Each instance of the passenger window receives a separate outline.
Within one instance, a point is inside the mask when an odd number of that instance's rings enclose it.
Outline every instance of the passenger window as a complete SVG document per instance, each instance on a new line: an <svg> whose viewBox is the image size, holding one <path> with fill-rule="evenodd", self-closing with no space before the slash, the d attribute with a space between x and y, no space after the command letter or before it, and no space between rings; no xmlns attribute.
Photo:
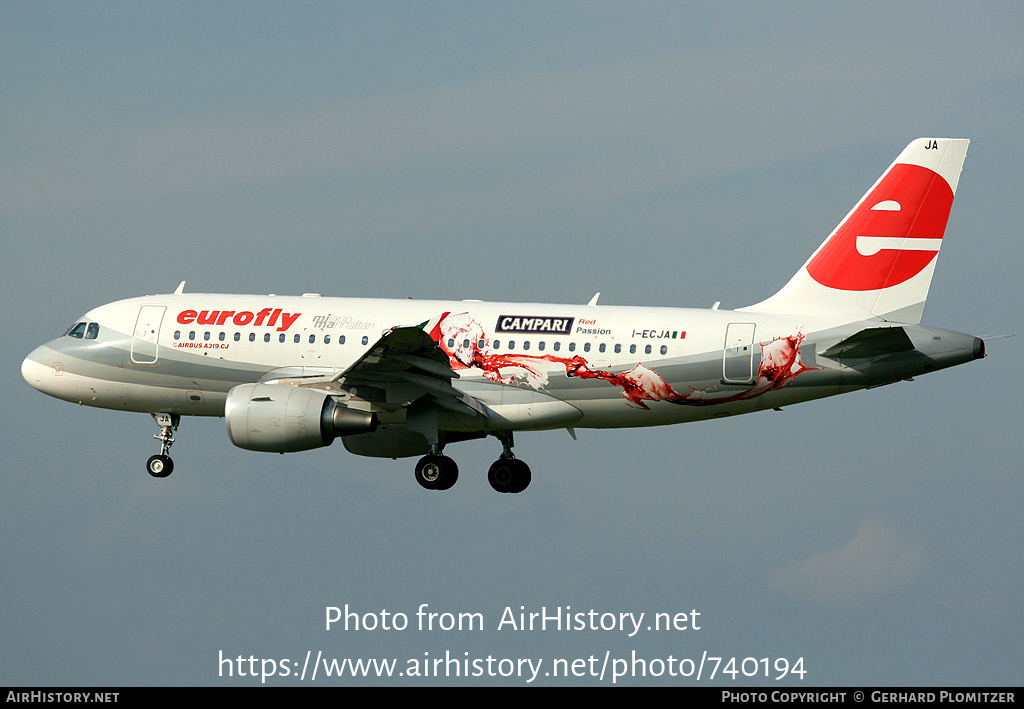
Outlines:
<svg viewBox="0 0 1024 709"><path fill-rule="evenodd" d="M325 334L323 340L324 344L330 344L330 339L331 339L329 334Z"/></svg>
<svg viewBox="0 0 1024 709"><path fill-rule="evenodd" d="M342 345L345 344L346 339L345 335L339 335L338 339L338 343Z"/></svg>
<svg viewBox="0 0 1024 709"><path fill-rule="evenodd" d="M542 341L538 343L538 350L543 351L545 348L545 343L546 342Z"/></svg>
<svg viewBox="0 0 1024 709"><path fill-rule="evenodd" d="M635 354L636 352L636 346L635 344L631 344L630 347L630 354Z"/></svg>
<svg viewBox="0 0 1024 709"><path fill-rule="evenodd" d="M299 334L295 334L293 339L294 343L299 343L300 341L300 336Z"/></svg>
<svg viewBox="0 0 1024 709"><path fill-rule="evenodd" d="M205 331L207 332L204 332L204 340L208 341L209 339L210 341L211 334L209 331Z"/></svg>
<svg viewBox="0 0 1024 709"><path fill-rule="evenodd" d="M218 337L219 341L224 341L226 337L226 333L222 331L221 330Z"/></svg>
<svg viewBox="0 0 1024 709"><path fill-rule="evenodd" d="M500 340L493 340L492 345L495 350L500 349Z"/></svg>
<svg viewBox="0 0 1024 709"><path fill-rule="evenodd" d="M361 341L363 345L367 345L368 343L368 338L367 336L363 336Z"/></svg>
<svg viewBox="0 0 1024 709"><path fill-rule="evenodd" d="M604 353L606 349L606 347L605 343L601 343L599 346L599 351L602 353Z"/></svg>
<svg viewBox="0 0 1024 709"><path fill-rule="evenodd" d="M585 353L586 352L590 352L591 347L591 343L587 342L589 343L585 343L583 348Z"/></svg>
<svg viewBox="0 0 1024 709"><path fill-rule="evenodd" d="M264 337L264 342L269 343L271 339L271 337L270 333L266 333Z"/></svg>
<svg viewBox="0 0 1024 709"><path fill-rule="evenodd" d="M621 344L616 343L614 347L614 351L616 354L621 353Z"/></svg>
<svg viewBox="0 0 1024 709"><path fill-rule="evenodd" d="M650 355L652 351L652 346L648 344L648 345L645 346L645 354Z"/></svg>
<svg viewBox="0 0 1024 709"><path fill-rule="evenodd" d="M660 351L662 355L666 355L668 351L668 349L667 345L662 345L660 349Z"/></svg>
<svg viewBox="0 0 1024 709"><path fill-rule="evenodd" d="M98 335L99 331L99 323L89 323L87 327L87 331L84 339L96 339Z"/></svg>
<svg viewBox="0 0 1024 709"><path fill-rule="evenodd" d="M181 332L176 330L174 333L173 338L176 341L180 339Z"/></svg>
<svg viewBox="0 0 1024 709"><path fill-rule="evenodd" d="M570 342L568 348L570 353L571 352L575 352L576 348L576 346L575 342Z"/></svg>
<svg viewBox="0 0 1024 709"><path fill-rule="evenodd" d="M249 335L249 338L248 338L250 342L254 342L256 337L256 333L255 332L251 332Z"/></svg>
<svg viewBox="0 0 1024 709"><path fill-rule="evenodd" d="M485 340L483 339L479 339L477 343L477 348L482 350L485 346Z"/></svg>
<svg viewBox="0 0 1024 709"><path fill-rule="evenodd" d="M237 333L234 333L234 341L238 342L241 338L241 334L239 332L235 332Z"/></svg>
<svg viewBox="0 0 1024 709"><path fill-rule="evenodd" d="M467 339L466 338L463 342L463 347L464 349L468 349L470 346L470 341Z"/></svg>
<svg viewBox="0 0 1024 709"><path fill-rule="evenodd" d="M285 334L283 333L279 335L279 341L280 343L284 343L285 341Z"/></svg>
<svg viewBox="0 0 1024 709"><path fill-rule="evenodd" d="M560 351L560 342L556 341L553 344L553 350L557 352L558 351Z"/></svg>
<svg viewBox="0 0 1024 709"><path fill-rule="evenodd" d="M455 344L455 343L454 339L450 338L449 337L447 345L449 350L454 348Z"/></svg>
<svg viewBox="0 0 1024 709"><path fill-rule="evenodd" d="M510 350L514 350L515 346L515 342L513 341L509 341L508 345L508 349Z"/></svg>
<svg viewBox="0 0 1024 709"><path fill-rule="evenodd" d="M189 340L191 341L195 339L195 331L190 331L189 334Z"/></svg>
<svg viewBox="0 0 1024 709"><path fill-rule="evenodd" d="M529 341L525 341L523 344L523 349L525 350L529 350L530 348L530 343Z"/></svg>

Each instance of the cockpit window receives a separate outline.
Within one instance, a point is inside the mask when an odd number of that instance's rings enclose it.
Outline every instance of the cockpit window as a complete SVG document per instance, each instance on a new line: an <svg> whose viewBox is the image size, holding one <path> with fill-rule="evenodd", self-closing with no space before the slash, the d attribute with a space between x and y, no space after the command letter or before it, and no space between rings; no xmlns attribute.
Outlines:
<svg viewBox="0 0 1024 709"><path fill-rule="evenodd" d="M65 332L65 336L69 336L81 339L96 339L99 333L100 327L98 323L79 322L73 325Z"/></svg>

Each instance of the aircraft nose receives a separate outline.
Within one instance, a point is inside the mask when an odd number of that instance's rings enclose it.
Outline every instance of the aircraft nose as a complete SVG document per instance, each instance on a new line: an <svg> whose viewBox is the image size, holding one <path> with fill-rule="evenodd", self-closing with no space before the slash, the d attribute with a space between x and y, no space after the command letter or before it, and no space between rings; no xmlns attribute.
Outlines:
<svg viewBox="0 0 1024 709"><path fill-rule="evenodd" d="M24 359L21 366L21 373L26 382L34 388L40 391L45 391L44 386L47 377L53 377L51 367L41 363L43 353L41 352L42 348L37 348Z"/></svg>

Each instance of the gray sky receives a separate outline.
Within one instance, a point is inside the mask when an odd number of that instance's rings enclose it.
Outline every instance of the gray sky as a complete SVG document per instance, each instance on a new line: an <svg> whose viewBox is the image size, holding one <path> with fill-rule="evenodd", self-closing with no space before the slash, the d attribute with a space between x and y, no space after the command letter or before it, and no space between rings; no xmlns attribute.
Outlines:
<svg viewBox="0 0 1024 709"><path fill-rule="evenodd" d="M988 359L893 386L730 420L655 429L520 434L515 451L533 468L534 482L521 496L494 494L484 474L501 449L493 439L450 446L462 478L447 494L428 493L414 484L412 462L352 457L341 446L283 457L233 448L219 419L186 419L178 432L173 477L151 480L143 462L158 449L150 416L79 408L35 393L19 376L22 358L95 305L187 284L190 291L585 302L600 289L603 304L742 307L779 288L911 139L922 136L973 138L923 323L977 334L1020 333L1024 62L1021 4L861 3L830 9L819 4L539 3L116 3L6 2L0 5L0 230L5 246L3 489L0 523L0 684L251 684L258 679L219 676L218 655L300 660L310 651L339 659L440 657L514 659L599 658L804 657L805 684L1020 684L1021 602L1021 378L1011 367L1019 339L992 341ZM498 631L503 610L520 608L612 613L700 612L700 631ZM348 605L362 613L406 613L409 630L324 630L325 607ZM480 612L483 631L417 631L415 612L425 602L434 612ZM667 675L634 682L693 684ZM740 676L724 686L772 683ZM301 685L292 675L267 684ZM482 677L470 683L526 682Z"/></svg>

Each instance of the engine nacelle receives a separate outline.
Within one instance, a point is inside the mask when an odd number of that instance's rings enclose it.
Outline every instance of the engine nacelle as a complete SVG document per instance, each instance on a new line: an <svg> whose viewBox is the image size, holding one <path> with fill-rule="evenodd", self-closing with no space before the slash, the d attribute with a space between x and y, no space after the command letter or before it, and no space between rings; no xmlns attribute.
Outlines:
<svg viewBox="0 0 1024 709"><path fill-rule="evenodd" d="M349 409L326 393L308 388L254 383L236 386L228 392L225 408L225 417L229 438L235 446L250 450L272 452L296 452L330 445L336 437L375 431L378 423L377 414Z"/></svg>

